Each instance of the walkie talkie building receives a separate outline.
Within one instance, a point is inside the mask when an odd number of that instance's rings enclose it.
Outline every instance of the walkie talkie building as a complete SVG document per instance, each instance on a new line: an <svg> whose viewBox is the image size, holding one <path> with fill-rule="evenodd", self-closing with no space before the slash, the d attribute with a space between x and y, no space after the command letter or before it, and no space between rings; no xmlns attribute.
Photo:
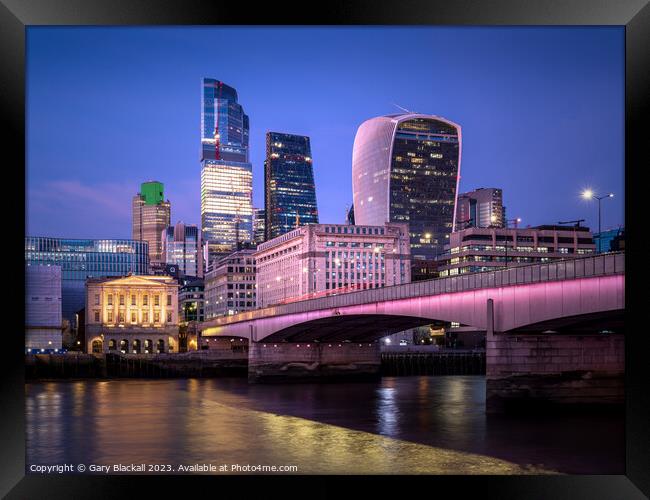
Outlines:
<svg viewBox="0 0 650 500"><path fill-rule="evenodd" d="M379 225L389 222L409 222L411 252L414 265L420 260L432 260L442 252L455 223L455 210L461 162L461 126L438 116L413 113L406 113L376 117L366 121L359 127L354 141L352 169L353 200L355 223L362 225Z"/></svg>

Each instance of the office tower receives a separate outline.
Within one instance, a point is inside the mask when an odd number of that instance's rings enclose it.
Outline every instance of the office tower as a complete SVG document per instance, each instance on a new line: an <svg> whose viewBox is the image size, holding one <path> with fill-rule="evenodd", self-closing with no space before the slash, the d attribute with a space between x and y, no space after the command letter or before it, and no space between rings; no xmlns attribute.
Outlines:
<svg viewBox="0 0 650 500"><path fill-rule="evenodd" d="M25 347L27 353L50 352L59 351L62 347L62 293L61 267L56 265L25 265Z"/></svg>
<svg viewBox="0 0 650 500"><path fill-rule="evenodd" d="M256 271L254 255L255 249L242 249L228 255L215 262L210 272L206 274L204 282L205 312L205 319L234 314L256 308Z"/></svg>
<svg viewBox="0 0 650 500"><path fill-rule="evenodd" d="M480 188L466 193L459 194L456 209L456 231L469 227L506 227L505 209L503 203L502 190L498 188Z"/></svg>
<svg viewBox="0 0 650 500"><path fill-rule="evenodd" d="M132 203L132 239L149 242L149 262L153 264L163 262L163 255L161 231L170 225L171 211L170 201L164 201L164 187L162 182L150 181L141 184L140 192L134 196Z"/></svg>
<svg viewBox="0 0 650 500"><path fill-rule="evenodd" d="M204 279L188 278L181 281L179 291L179 320L181 323L198 322L204 321L205 302L204 299Z"/></svg>
<svg viewBox="0 0 650 500"><path fill-rule="evenodd" d="M253 226L254 240L254 244L257 245L265 241L265 209L254 208L254 219Z"/></svg>
<svg viewBox="0 0 650 500"><path fill-rule="evenodd" d="M204 265L203 262L203 251L200 231L196 225L186 225L179 221L175 226L171 226L165 229L162 234L163 248L163 254L166 265L172 264L178 267L178 276L187 276L202 277Z"/></svg>
<svg viewBox="0 0 650 500"><path fill-rule="evenodd" d="M411 259L407 224L386 224L379 226L353 226L345 224L311 224L294 230L260 244L254 254L256 267L257 303L260 308L284 302L407 283L411 281Z"/></svg>
<svg viewBox="0 0 650 500"><path fill-rule="evenodd" d="M380 225L386 222L405 222L409 224L411 253L414 260L430 260L443 251L454 225L455 207L460 168L461 146L461 127L446 119L432 115L405 113L376 117L368 120L359 127L355 138L353 150L352 180L355 223L361 225Z"/></svg>
<svg viewBox="0 0 650 500"><path fill-rule="evenodd" d="M252 175L252 166L249 162L249 120L238 100L237 93L235 89L215 79L206 78L202 79L201 135L201 221L202 237L208 247L209 260L236 247L238 242L249 242L253 240Z"/></svg>
<svg viewBox="0 0 650 500"><path fill-rule="evenodd" d="M596 252L594 238L589 228L576 226L572 227L553 225L542 225L537 227L519 228L491 227L487 228L469 227L452 233L444 254L437 256L439 276L451 276L461 274L496 270L502 268L561 260L579 257Z"/></svg>
<svg viewBox="0 0 650 500"><path fill-rule="evenodd" d="M73 324L77 323L75 315L85 304L85 282L88 277L123 276L128 274L145 275L149 273L149 253L147 241L121 240L95 240L67 239L43 237L27 237L25 239L25 261L28 266L56 265L61 267L62 316Z"/></svg>
<svg viewBox="0 0 650 500"><path fill-rule="evenodd" d="M312 161L309 137L275 132L267 132L266 137L265 181L265 208L266 212L265 239L269 240L300 226L309 224L318 223L318 217Z"/></svg>
<svg viewBox="0 0 650 500"><path fill-rule="evenodd" d="M346 219L348 224L353 225L355 224L354 209L354 205L352 204L347 211L346 215Z"/></svg>

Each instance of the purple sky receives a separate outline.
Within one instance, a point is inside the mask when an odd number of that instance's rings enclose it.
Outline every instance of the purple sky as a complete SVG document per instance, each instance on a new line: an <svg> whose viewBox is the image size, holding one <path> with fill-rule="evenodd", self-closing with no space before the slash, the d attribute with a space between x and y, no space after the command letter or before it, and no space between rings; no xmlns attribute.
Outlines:
<svg viewBox="0 0 650 500"><path fill-rule="evenodd" d="M509 217L521 217L523 226L583 218L595 229L597 225L597 207L578 198L582 188L591 187L598 193L615 192L615 199L603 200L603 229L624 224L624 31L623 27L571 28L470 28L426 27L364 28L245 28L233 27L123 28L27 27L27 234L77 238L129 238L131 234L130 203L142 180L160 179L172 204L172 221L200 224L200 79L205 76L219 79L237 89L240 101L250 118L251 158L254 170L254 206L263 207L264 134L268 129L311 136L320 222L342 222L351 197L351 153L356 128L367 118L399 111L392 102L414 111L443 116L463 126L461 192L480 187L502 187Z"/></svg>

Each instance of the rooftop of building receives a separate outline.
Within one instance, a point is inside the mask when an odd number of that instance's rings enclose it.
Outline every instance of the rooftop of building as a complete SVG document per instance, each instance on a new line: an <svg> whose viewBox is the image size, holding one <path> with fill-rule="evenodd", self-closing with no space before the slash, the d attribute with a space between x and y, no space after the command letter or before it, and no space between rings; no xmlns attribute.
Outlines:
<svg viewBox="0 0 650 500"><path fill-rule="evenodd" d="M194 278L187 277L182 280L180 284L181 290L192 288L203 287L204 285L204 280L203 278L199 278L193 277Z"/></svg>
<svg viewBox="0 0 650 500"><path fill-rule="evenodd" d="M476 227L472 226L454 232L456 233L483 232L499 231L501 232L510 231L546 231L589 232L591 231L589 227L581 226L557 225L539 225L539 226L513 227L503 228L505 227Z"/></svg>
<svg viewBox="0 0 650 500"><path fill-rule="evenodd" d="M93 277L87 279L86 284L97 284L115 282L116 285L119 282L133 284L149 284L153 285L168 284L177 284L176 280L172 276L156 275L137 275L130 274L123 276L115 276Z"/></svg>
<svg viewBox="0 0 650 500"><path fill-rule="evenodd" d="M353 227L363 229L384 229L388 227L409 226L407 222L392 222L381 225L355 225L347 223L323 223L302 225L276 237L259 244L257 247L257 252L262 251L283 242L300 236L306 233L311 229L315 230L322 229L326 232L325 228L335 227L348 228ZM346 237L352 234L349 232L329 232L328 235ZM357 236L367 237L370 236L388 236L385 234L372 234L374 233L361 234L353 233Z"/></svg>

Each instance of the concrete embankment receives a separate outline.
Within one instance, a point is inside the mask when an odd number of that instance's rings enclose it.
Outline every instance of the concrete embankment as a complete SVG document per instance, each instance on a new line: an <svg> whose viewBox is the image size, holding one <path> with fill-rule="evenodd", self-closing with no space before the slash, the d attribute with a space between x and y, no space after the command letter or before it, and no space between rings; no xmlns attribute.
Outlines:
<svg viewBox="0 0 650 500"><path fill-rule="evenodd" d="M46 379L100 378L151 378L192 377L247 376L248 361L246 353L232 353L200 351L175 354L128 354L90 354L78 353L26 355L25 374L27 380Z"/></svg>

